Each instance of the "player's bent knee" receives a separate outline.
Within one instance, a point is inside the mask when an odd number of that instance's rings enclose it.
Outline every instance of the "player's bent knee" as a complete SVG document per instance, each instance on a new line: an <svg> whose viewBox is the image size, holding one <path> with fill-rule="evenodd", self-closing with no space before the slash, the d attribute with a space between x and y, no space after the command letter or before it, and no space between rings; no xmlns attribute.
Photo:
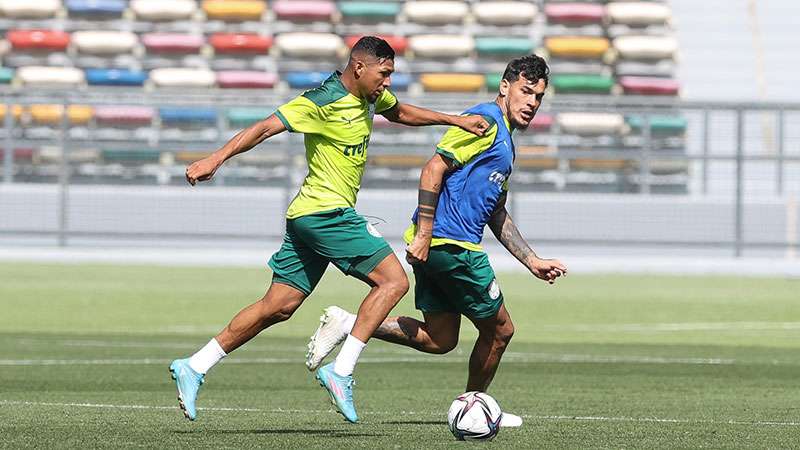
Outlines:
<svg viewBox="0 0 800 450"><path fill-rule="evenodd" d="M510 322L506 322L498 326L495 331L495 340L505 345L509 343L512 338L515 331L514 325Z"/></svg>

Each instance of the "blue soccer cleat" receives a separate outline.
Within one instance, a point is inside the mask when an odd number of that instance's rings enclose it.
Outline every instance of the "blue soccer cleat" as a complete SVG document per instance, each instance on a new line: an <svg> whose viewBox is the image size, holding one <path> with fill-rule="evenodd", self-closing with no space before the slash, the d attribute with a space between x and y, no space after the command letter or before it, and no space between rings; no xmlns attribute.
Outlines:
<svg viewBox="0 0 800 450"><path fill-rule="evenodd" d="M188 363L189 358L175 360L171 363L169 369L176 383L178 391L178 398L180 406L183 411L185 416L190 420L195 420L197 415L196 408L196 400L199 389L204 380L203 374L198 373L191 368Z"/></svg>
<svg viewBox="0 0 800 450"><path fill-rule="evenodd" d="M354 406L353 399L352 389L354 381L352 376L341 376L335 373L333 369L334 363L330 363L316 370L316 378L319 382L321 386L325 388L330 396L331 403L333 403L348 422L355 423L359 420Z"/></svg>

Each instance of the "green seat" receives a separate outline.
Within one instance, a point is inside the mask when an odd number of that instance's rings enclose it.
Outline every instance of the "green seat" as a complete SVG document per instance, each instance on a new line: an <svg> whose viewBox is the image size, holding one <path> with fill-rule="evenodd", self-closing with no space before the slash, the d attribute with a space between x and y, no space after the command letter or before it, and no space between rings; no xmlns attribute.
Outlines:
<svg viewBox="0 0 800 450"><path fill-rule="evenodd" d="M145 149L146 150L102 150L102 159L107 163L136 163L140 164L147 163L155 163L159 162L161 151Z"/></svg>
<svg viewBox="0 0 800 450"><path fill-rule="evenodd" d="M687 128L687 120L681 116L657 116L649 116L651 132L653 135L664 136L672 136L684 134ZM626 122L633 132L638 133L642 131L644 120L643 116L626 116Z"/></svg>
<svg viewBox="0 0 800 450"><path fill-rule="evenodd" d="M399 14L400 10L400 3L391 3L359 1L344 1L339 3L339 10L344 18L353 17L362 17L374 19L393 18Z"/></svg>
<svg viewBox="0 0 800 450"><path fill-rule="evenodd" d="M494 91L498 89L502 78L502 73L497 73L493 74L486 74L486 86L489 91Z"/></svg>
<svg viewBox="0 0 800 450"><path fill-rule="evenodd" d="M534 47L534 42L527 38L484 37L476 39L476 48L479 55L494 55L503 56L518 55L518 56L530 54Z"/></svg>
<svg viewBox="0 0 800 450"><path fill-rule="evenodd" d="M11 82L14 76L14 72L13 69L7 68L0 68L0 84L7 84Z"/></svg>
<svg viewBox="0 0 800 450"><path fill-rule="evenodd" d="M611 89L614 85L614 79L608 76L587 74L569 74L565 75L552 75L550 83L558 93L585 93L606 94L610 93Z"/></svg>
<svg viewBox="0 0 800 450"><path fill-rule="evenodd" d="M271 115L274 111L273 109L255 108L234 108L227 111L227 118L230 126L236 128L244 128L266 118Z"/></svg>

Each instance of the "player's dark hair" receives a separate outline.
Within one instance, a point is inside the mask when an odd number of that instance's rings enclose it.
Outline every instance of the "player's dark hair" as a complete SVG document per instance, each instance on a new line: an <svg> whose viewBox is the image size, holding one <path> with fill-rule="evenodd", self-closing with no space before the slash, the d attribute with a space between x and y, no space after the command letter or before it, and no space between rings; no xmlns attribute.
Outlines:
<svg viewBox="0 0 800 450"><path fill-rule="evenodd" d="M521 75L527 79L535 82L540 79L543 79L546 85L549 84L549 76L550 70L545 60L542 57L532 54L512 60L507 66L503 74L503 78L511 83L517 81Z"/></svg>
<svg viewBox="0 0 800 450"><path fill-rule="evenodd" d="M394 60L395 53L392 47L383 39L373 36L364 36L358 40L352 48L351 55L358 53L362 53L381 59L390 59Z"/></svg>

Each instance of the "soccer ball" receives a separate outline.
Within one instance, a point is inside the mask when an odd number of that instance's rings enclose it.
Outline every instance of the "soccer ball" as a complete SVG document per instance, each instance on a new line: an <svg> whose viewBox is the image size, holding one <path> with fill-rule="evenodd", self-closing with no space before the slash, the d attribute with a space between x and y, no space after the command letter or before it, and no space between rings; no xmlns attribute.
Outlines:
<svg viewBox="0 0 800 450"><path fill-rule="evenodd" d="M491 440L499 433L502 412L497 402L488 394L481 392L468 392L458 396L451 405L448 412L448 423L450 431L459 440Z"/></svg>

